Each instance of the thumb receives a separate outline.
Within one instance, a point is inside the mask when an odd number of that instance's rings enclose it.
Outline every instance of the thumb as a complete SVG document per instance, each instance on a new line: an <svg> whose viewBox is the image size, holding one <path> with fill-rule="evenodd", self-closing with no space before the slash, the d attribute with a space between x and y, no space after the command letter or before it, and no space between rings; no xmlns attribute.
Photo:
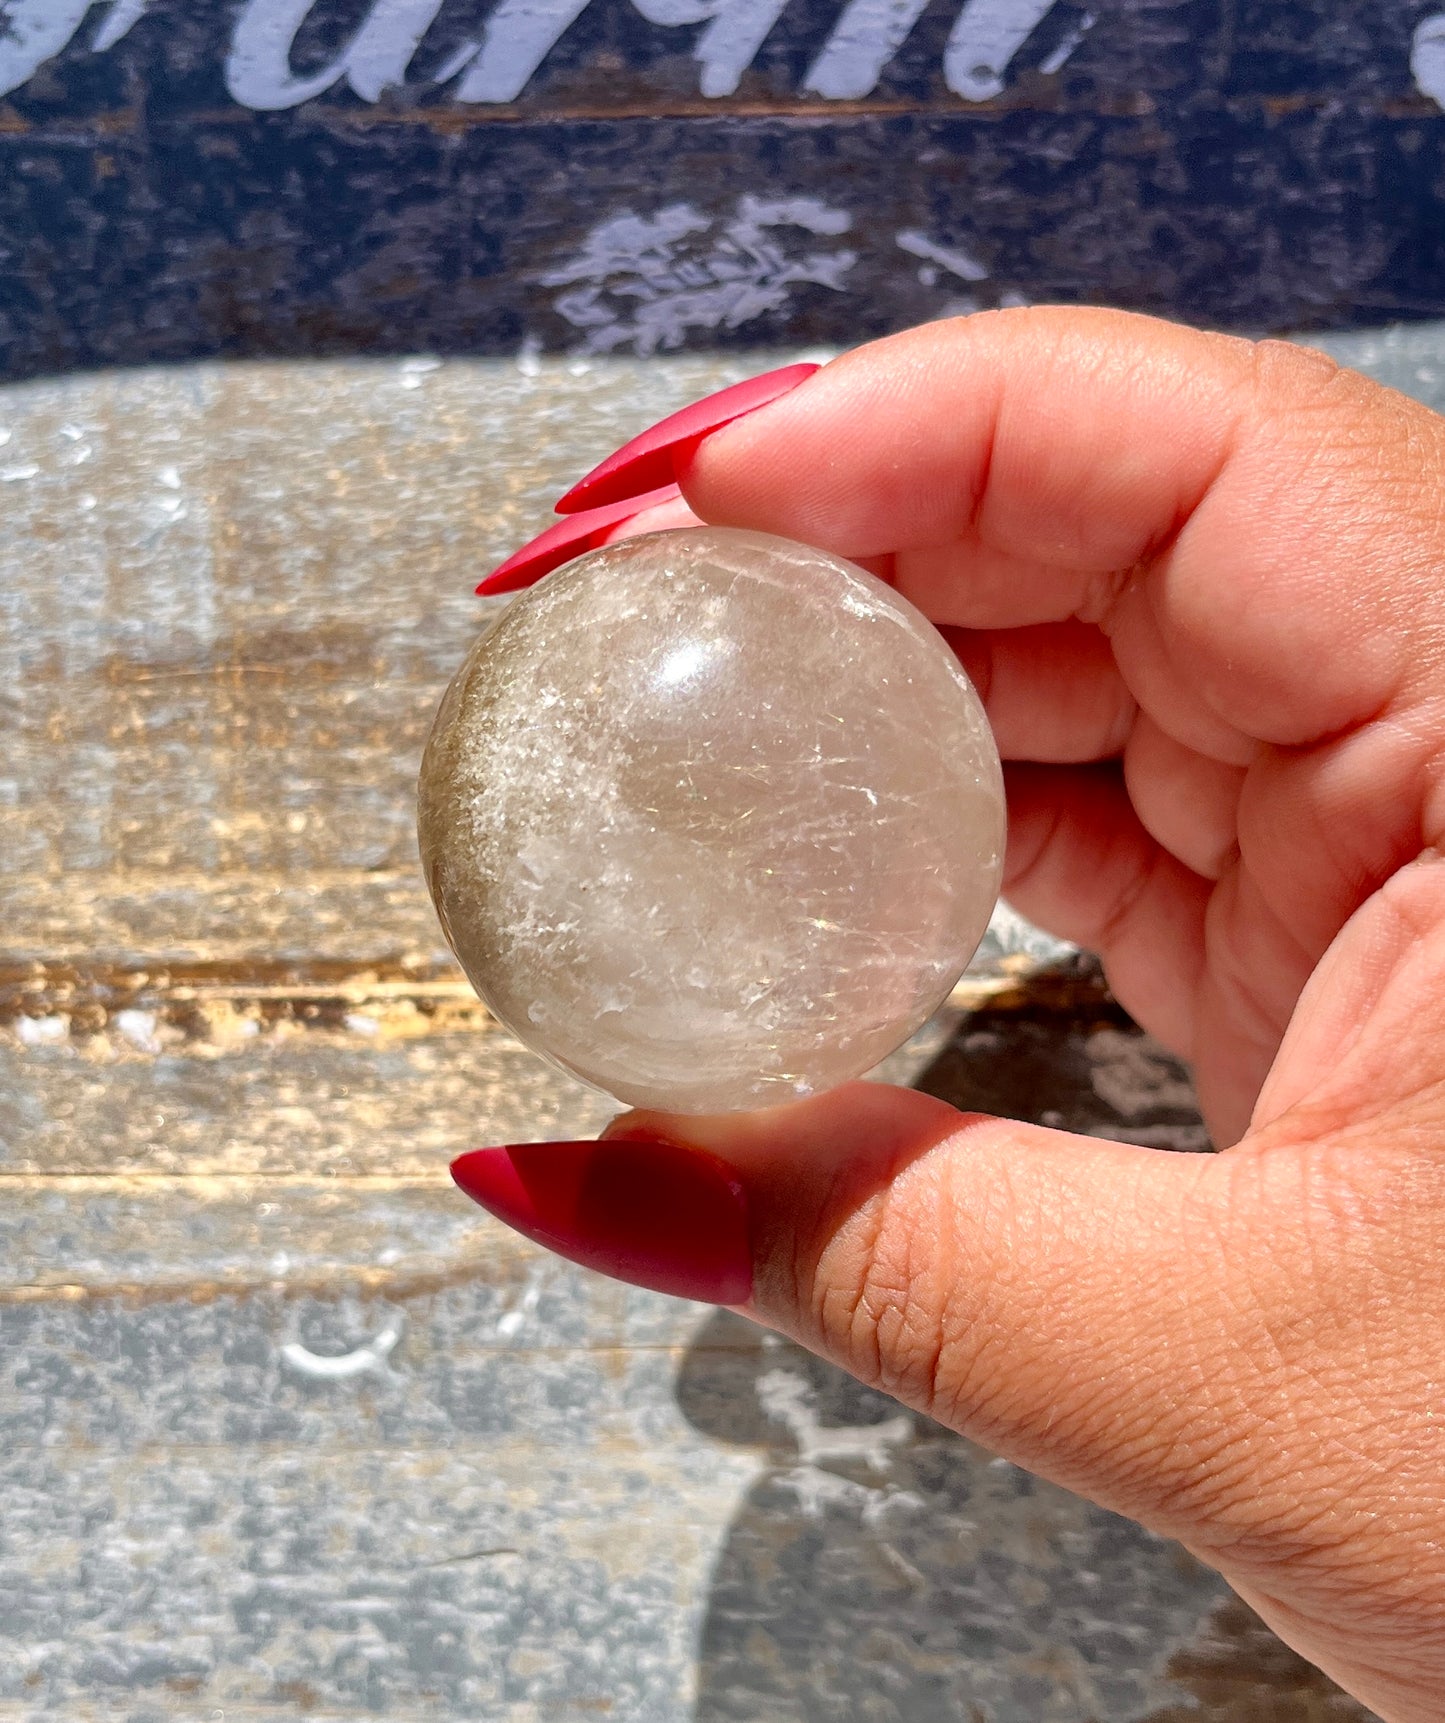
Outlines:
<svg viewBox="0 0 1445 1723"><path fill-rule="evenodd" d="M1438 1338L1445 1325L1445 1175L1438 1152L1442 1103L1437 1083L1356 1127L1312 1136L1289 1101L1238 1147L1218 1156L1172 1154L959 1112L920 1092L859 1083L773 1112L701 1118L634 1113L617 1120L601 1142L475 1150L453 1165L458 1183L504 1220L574 1259L639 1284L735 1306L1007 1458L1183 1542L1226 1576L1290 1643L1398 1723L1438 1719L1445 1674L1440 1601L1445 1595ZM1340 1063L1375 1057L1364 1033Z"/></svg>
<svg viewBox="0 0 1445 1723"><path fill-rule="evenodd" d="M1237 1396L1200 1392L1201 1384L1238 1376L1230 1345L1230 1274L1224 1246L1222 1160L1134 1147L989 1117L965 1115L919 1092L860 1082L809 1101L763 1112L705 1118L633 1113L613 1123L607 1142L644 1141L703 1151L723 1162L746 1196L753 1265L748 1313L894 1396L1008 1458L1197 1547L1201 1528L1219 1526L1222 1470L1236 1471L1247 1493L1253 1432L1231 1422Z"/></svg>
<svg viewBox="0 0 1445 1723"><path fill-rule="evenodd" d="M1017 1462L1188 1542L1203 1523L1219 1465L1238 1440L1221 1397L1197 1389L1239 1372L1209 1352L1241 1327L1227 1308L1251 1302L1232 1286L1220 1178L1229 1157L1177 1155L959 1111L918 1091L857 1082L813 1099L766 1111L704 1117L635 1112L615 1120L600 1142L537 1143L473 1150L452 1163L457 1184L498 1218L569 1259L638 1285L741 1309L874 1385Z"/></svg>

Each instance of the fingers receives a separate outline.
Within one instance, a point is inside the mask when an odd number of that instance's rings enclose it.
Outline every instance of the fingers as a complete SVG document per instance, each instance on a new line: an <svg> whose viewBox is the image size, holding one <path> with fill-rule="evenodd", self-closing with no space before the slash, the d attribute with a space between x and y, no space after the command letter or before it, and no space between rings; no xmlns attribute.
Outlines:
<svg viewBox="0 0 1445 1723"><path fill-rule="evenodd" d="M1007 628L1073 616L1104 623L1129 688L1166 732L1187 741L1213 730L1297 747L1364 721L1440 660L1445 614L1436 576L1443 540L1435 500L1445 467L1445 433L1434 415L1301 349L1256 345L1117 313L1045 310L991 314L917 329L844 355L788 395L705 440L681 478L691 504L704 519L780 532L856 557L894 554L894 580L938 621ZM1217 738L1209 751L1234 758Z"/></svg>
<svg viewBox="0 0 1445 1723"><path fill-rule="evenodd" d="M1438 980L1445 971L1445 859L1434 849L1392 875L1361 907L1341 931L1305 985L1254 1111L1253 1127L1313 1133L1339 1129L1351 1119L1371 1116L1382 1106L1423 1107L1441 1129L1445 1122L1439 1099L1445 1091L1445 999Z"/></svg>
<svg viewBox="0 0 1445 1723"><path fill-rule="evenodd" d="M1202 1111L1217 1145L1234 1144L1248 1127L1255 1101L1318 954L1267 900L1254 873L1227 859L1217 883L1188 867L1141 820L1124 787L1123 774L1109 766L1068 768L1013 764L1006 768L1010 828L1003 889L1014 907L1044 928L1099 953L1115 996L1140 1024L1167 1046L1196 1062L1195 1080ZM1196 759L1194 774L1207 789L1213 768Z"/></svg>
<svg viewBox="0 0 1445 1723"><path fill-rule="evenodd" d="M1204 933L1210 886L1160 846L1134 814L1117 769L1012 765L1005 770L1010 820L1003 892L1021 913L1050 931L1100 954L1114 992L1138 1023L1187 1058L1194 1048L1194 990L1204 959Z"/></svg>
<svg viewBox="0 0 1445 1723"><path fill-rule="evenodd" d="M955 541L898 552L891 558L889 578L899 591L935 622L971 628L1009 628L1061 621L1082 613L1103 613L1108 586L1102 587L1098 603L1081 602L1079 594L1087 592L1087 583L1060 580L1058 567L1044 559L1011 555L984 540L976 525L968 525Z"/></svg>
<svg viewBox="0 0 1445 1723"><path fill-rule="evenodd" d="M1147 715L1139 715L1131 726L1124 754L1124 779L1133 809L1147 832L1190 870L1204 879L1217 880L1238 851L1238 809L1246 769L1207 757L1163 732Z"/></svg>
<svg viewBox="0 0 1445 1723"><path fill-rule="evenodd" d="M1028 628L972 632L947 628L942 630L984 702L1001 756L1006 759L1054 762L1091 761L1118 755L1129 738L1136 718L1136 705L1118 670L1108 642L1098 629L1072 620Z"/></svg>
<svg viewBox="0 0 1445 1723"><path fill-rule="evenodd" d="M1044 310L990 315L912 330L840 358L780 401L708 439L683 475L684 489L705 518L758 526L855 556L960 543L972 528L994 552L1066 573L1075 602L1053 616L1071 614L1095 577L1136 563L1164 544L1205 493L1228 453L1250 373L1249 346L1122 314Z"/></svg>

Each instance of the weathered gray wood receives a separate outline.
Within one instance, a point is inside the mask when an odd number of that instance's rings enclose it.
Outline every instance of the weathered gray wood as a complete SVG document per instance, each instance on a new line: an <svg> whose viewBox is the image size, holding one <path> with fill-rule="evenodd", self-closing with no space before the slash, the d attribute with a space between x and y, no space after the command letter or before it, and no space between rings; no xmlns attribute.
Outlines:
<svg viewBox="0 0 1445 1723"><path fill-rule="evenodd" d="M993 1723L1261 1723L1285 1712L1305 1723L1360 1723L1363 1717L1227 1601L1219 1582L1175 1548L983 1454L737 1319L631 1293L536 1255L456 1288L395 1301L281 1294L0 1308L0 1718L103 1717L118 1700L132 1717L276 1716L485 1718L527 1723L599 1713L647 1723L975 1719ZM345 1380L326 1380L315 1362L371 1344L378 1364Z"/></svg>

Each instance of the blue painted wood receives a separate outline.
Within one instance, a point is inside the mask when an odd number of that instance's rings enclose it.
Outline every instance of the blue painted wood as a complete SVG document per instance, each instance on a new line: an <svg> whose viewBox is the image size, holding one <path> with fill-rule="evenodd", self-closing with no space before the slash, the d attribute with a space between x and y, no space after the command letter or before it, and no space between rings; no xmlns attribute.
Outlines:
<svg viewBox="0 0 1445 1723"><path fill-rule="evenodd" d="M1111 302L1244 329L1341 326L1444 312L1445 17L1420 4L1235 0L892 0L288 0L194 3L183 0L0 0L0 376L207 354L516 350L521 344L606 351L854 340L935 315L1022 298Z"/></svg>

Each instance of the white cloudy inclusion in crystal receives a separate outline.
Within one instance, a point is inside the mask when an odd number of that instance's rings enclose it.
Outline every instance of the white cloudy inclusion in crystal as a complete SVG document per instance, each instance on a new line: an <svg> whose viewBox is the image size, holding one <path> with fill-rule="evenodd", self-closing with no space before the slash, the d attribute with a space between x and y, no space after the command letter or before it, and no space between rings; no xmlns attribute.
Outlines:
<svg viewBox="0 0 1445 1723"><path fill-rule="evenodd" d="M423 758L418 823L425 872L448 939L482 1000L523 1042L629 1105L693 1112L751 1109L823 1090L865 1072L916 1031L948 994L983 935L998 891L1005 818L999 761L980 701L939 633L887 585L839 558L761 533L705 528L639 537L580 558L516 599L474 647L445 695Z"/></svg>

